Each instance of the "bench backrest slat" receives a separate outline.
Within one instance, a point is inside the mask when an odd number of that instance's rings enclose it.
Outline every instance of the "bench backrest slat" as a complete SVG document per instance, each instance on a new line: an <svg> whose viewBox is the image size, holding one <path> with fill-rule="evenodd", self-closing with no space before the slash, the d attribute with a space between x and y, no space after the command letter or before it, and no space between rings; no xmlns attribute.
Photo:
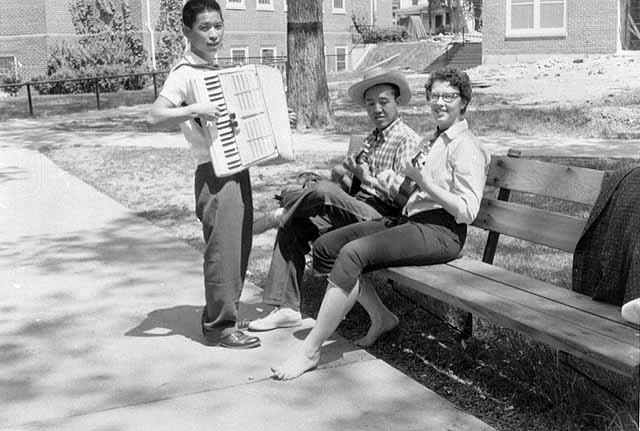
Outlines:
<svg viewBox="0 0 640 431"><path fill-rule="evenodd" d="M604 171L506 156L492 156L487 182L490 186L588 205L593 205L598 196L604 175ZM584 229L585 220L570 216L534 208L529 206L486 198L482 202L480 211L474 225L497 233L507 235L572 253Z"/></svg>
<svg viewBox="0 0 640 431"><path fill-rule="evenodd" d="M593 205L598 195L602 182L604 171L572 166L567 166L527 159L523 159L504 156L493 156L491 162L487 183L489 185L580 203Z"/></svg>
<svg viewBox="0 0 640 431"><path fill-rule="evenodd" d="M478 216L472 225L485 229L528 241L540 244L569 252L573 252L578 239L582 232L585 224L585 220L573 217L542 210L510 202L500 201L496 199L484 198Z"/></svg>

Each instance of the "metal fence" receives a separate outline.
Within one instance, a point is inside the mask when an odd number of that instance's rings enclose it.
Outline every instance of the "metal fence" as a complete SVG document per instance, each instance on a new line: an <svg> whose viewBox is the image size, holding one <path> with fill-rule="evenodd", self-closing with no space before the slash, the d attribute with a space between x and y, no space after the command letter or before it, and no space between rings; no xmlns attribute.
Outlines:
<svg viewBox="0 0 640 431"><path fill-rule="evenodd" d="M11 94L18 93L21 88L26 88L26 91L29 114L34 116L34 104L33 91L38 85L59 84L70 82L91 82L95 99L97 109L100 110L101 106L100 95L108 92L100 91L100 83L104 81L127 78L138 77L149 77L153 87L154 101L158 96L158 91L169 71L166 70L162 71L155 71L117 75L99 76L68 79L57 80L37 81L21 82L13 84L6 84L0 85L0 91L5 91ZM279 69L286 83L286 68L287 58L283 56L277 57L265 57L221 58L217 59L217 63L220 67L225 68L249 64L265 64ZM55 94L61 96L73 93Z"/></svg>

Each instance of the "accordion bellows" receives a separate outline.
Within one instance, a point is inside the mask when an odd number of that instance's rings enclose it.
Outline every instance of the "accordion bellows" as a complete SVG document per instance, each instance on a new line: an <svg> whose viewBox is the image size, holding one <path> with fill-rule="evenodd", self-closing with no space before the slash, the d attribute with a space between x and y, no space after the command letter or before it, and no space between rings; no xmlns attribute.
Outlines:
<svg viewBox="0 0 640 431"><path fill-rule="evenodd" d="M286 99L282 76L278 69L269 66L252 64L238 67L210 71L194 76L189 83L196 102L213 102L219 105L221 113L215 124L208 122L203 125L203 131L211 143L210 152L214 170L217 176L229 176L252 166L276 159L293 160L294 156ZM235 113L240 132L236 135L229 113Z"/></svg>

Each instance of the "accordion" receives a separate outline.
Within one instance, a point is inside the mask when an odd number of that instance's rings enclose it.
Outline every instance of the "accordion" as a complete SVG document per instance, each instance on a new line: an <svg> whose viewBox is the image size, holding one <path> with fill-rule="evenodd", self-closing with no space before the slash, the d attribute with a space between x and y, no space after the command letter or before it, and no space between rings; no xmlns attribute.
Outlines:
<svg viewBox="0 0 640 431"><path fill-rule="evenodd" d="M228 176L255 165L276 159L293 160L294 156L285 92L281 73L275 68L263 65L251 65L215 70L210 70L196 74L189 81L190 91L196 102L215 102L220 108L220 115L215 123L207 122L202 124L202 129L211 144L210 153L214 170L217 176ZM230 113L234 113L240 130L236 135Z"/></svg>

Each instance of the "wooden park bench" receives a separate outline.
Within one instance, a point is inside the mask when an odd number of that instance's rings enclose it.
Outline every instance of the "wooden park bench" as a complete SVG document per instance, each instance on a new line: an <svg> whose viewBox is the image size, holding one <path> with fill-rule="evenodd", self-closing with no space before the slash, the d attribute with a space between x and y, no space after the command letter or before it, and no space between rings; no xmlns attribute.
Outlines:
<svg viewBox="0 0 640 431"><path fill-rule="evenodd" d="M505 327L518 331L551 347L605 368L630 377L638 376L640 360L640 327L624 321L620 315L620 307L593 300L588 296L492 265L500 234L572 253L585 225L586 220L508 201L511 190L593 206L600 190L604 171L568 166L522 158L512 151L507 156L492 156L487 185L499 188L498 197L484 197L479 213L473 225L489 232L482 261L464 256L448 263L428 266L390 268L379 271L377 275ZM353 136L350 143L350 150L362 140L362 136Z"/></svg>

